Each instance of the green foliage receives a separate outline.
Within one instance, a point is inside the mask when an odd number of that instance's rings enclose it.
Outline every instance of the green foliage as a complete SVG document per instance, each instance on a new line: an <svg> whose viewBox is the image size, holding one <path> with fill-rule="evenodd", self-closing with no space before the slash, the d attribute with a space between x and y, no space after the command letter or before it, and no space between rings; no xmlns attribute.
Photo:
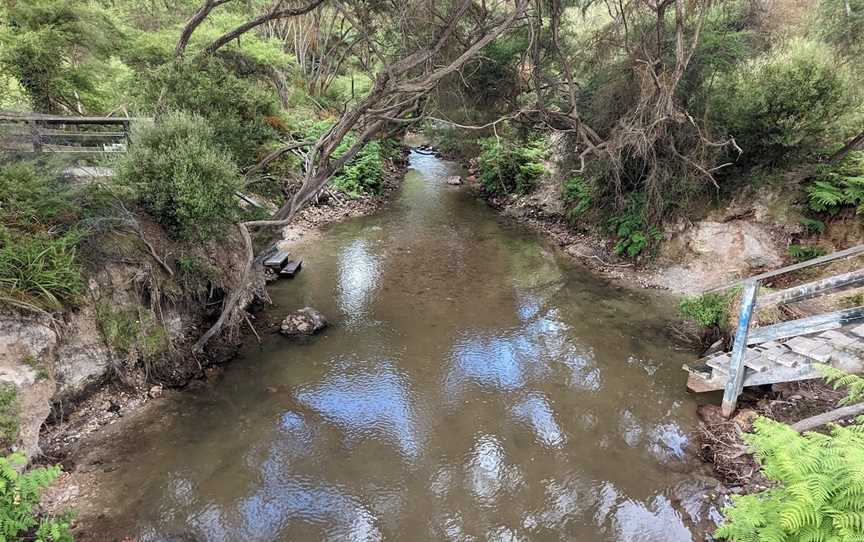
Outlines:
<svg viewBox="0 0 864 542"><path fill-rule="evenodd" d="M255 78L242 78L235 74L224 61L214 58L171 61L156 69L143 85L141 99L144 109L153 109L153 104L157 104L157 111L186 111L203 117L213 129L207 131L212 133L220 145L229 149L239 164L246 165L256 162L256 153L259 147L276 136L276 132L267 122L267 118L278 114L278 105L271 94L255 83Z"/></svg>
<svg viewBox="0 0 864 542"><path fill-rule="evenodd" d="M96 320L98 328L106 344L115 352L133 359L140 359L146 362L153 360L166 351L170 345L167 333L151 312L140 308L116 308L107 303L99 303L96 308Z"/></svg>
<svg viewBox="0 0 864 542"><path fill-rule="evenodd" d="M645 216L644 207L644 198L639 194L630 194L626 208L622 213L610 218L608 223L617 240L613 250L617 255L626 255L632 259L639 255L654 242L659 241L662 237L662 232L655 226L649 224Z"/></svg>
<svg viewBox="0 0 864 542"><path fill-rule="evenodd" d="M846 69L839 65L829 47L821 43L796 39L783 46L741 66L723 78L717 86L715 94L715 118L737 141L751 160L776 159L791 152L811 150L827 136L840 117L852 111L854 90Z"/></svg>
<svg viewBox="0 0 864 542"><path fill-rule="evenodd" d="M380 190L384 176L384 148L380 141L372 141L367 144L335 175L330 179L330 183L336 188L352 198L357 198L366 193L376 193ZM337 159L356 142L356 137L349 133L344 139L333 155Z"/></svg>
<svg viewBox="0 0 864 542"><path fill-rule="evenodd" d="M710 293L699 296L692 297L688 297L681 301L679 308L682 315L695 321L701 327L722 326L727 320L730 300L735 294L733 291L728 293Z"/></svg>
<svg viewBox="0 0 864 542"><path fill-rule="evenodd" d="M536 180L546 172L543 162L546 155L546 143L544 138L531 140L523 144L503 138L491 137L480 141L482 152L478 158L478 162L480 174L479 179L482 185L487 192L495 194L506 194L510 193L525 194L531 191Z"/></svg>
<svg viewBox="0 0 864 542"><path fill-rule="evenodd" d="M81 238L77 231L71 231L64 234L54 234L43 231L23 236L0 227L0 302L14 306L56 310L66 306L76 306L84 289L84 282L79 264L76 259L76 246Z"/></svg>
<svg viewBox="0 0 864 542"><path fill-rule="evenodd" d="M11 227L28 228L35 225L48 225L73 211L70 189L67 182L41 169L34 162L18 161L5 164L0 169L0 224Z"/></svg>
<svg viewBox="0 0 864 542"><path fill-rule="evenodd" d="M36 514L42 490L56 480L62 471L57 466L35 468L23 473L17 469L27 462L22 454L13 454L5 457L0 457L0 541L31 540L38 542L72 542L73 538L70 531L70 517L38 517Z"/></svg>
<svg viewBox="0 0 864 542"><path fill-rule="evenodd" d="M799 262L808 260L822 256L826 254L826 252L823 248L816 246L795 244L788 247L787 251L790 257Z"/></svg>
<svg viewBox="0 0 864 542"><path fill-rule="evenodd" d="M860 402L864 399L864 378L834 368L828 365L818 364L814 365L821 374L824 379L836 389L843 387L847 388L847 396L839 401L840 405L848 405Z"/></svg>
<svg viewBox="0 0 864 542"><path fill-rule="evenodd" d="M757 494L733 497L732 505L724 510L726 521L714 533L716 537L737 542L750 542L851 541L864 539L864 433L864 426L843 427L833 426L830 435L811 432L801 435L785 424L761 417L754 420L754 433L746 435L745 439L754 451L766 477L777 482L776 486Z"/></svg>
<svg viewBox="0 0 864 542"><path fill-rule="evenodd" d="M864 214L864 151L853 151L838 163L825 166L813 182L807 189L809 207L816 212L825 212L834 213L844 207L851 206L855 207L858 214Z"/></svg>
<svg viewBox="0 0 864 542"><path fill-rule="evenodd" d="M158 220L174 237L187 240L214 238L239 216L235 194L241 187L241 180L236 166L220 145L214 131L204 119L196 115L178 112L166 115L156 125L143 128L135 134L134 143L118 164L117 175L119 182L131 187L142 207Z"/></svg>
<svg viewBox="0 0 864 542"><path fill-rule="evenodd" d="M8 2L8 19L0 24L0 70L12 75L25 90L37 111L46 112L79 111L79 106L89 110L100 110L104 108L106 98L99 83L106 65L120 38L116 27L104 11L86 2L75 2L68 0L30 0L26 2Z"/></svg>
<svg viewBox="0 0 864 542"><path fill-rule="evenodd" d="M806 217L802 217L798 222L805 228L808 233L815 234L820 234L824 232L826 227L825 223L823 221L816 219L811 219Z"/></svg>
<svg viewBox="0 0 864 542"><path fill-rule="evenodd" d="M19 433L19 407L17 393L17 389L12 383L0 383L0 449L7 449L17 441Z"/></svg>
<svg viewBox="0 0 864 542"><path fill-rule="evenodd" d="M574 223L588 211L594 205L595 195L593 187L584 177L576 175L567 179L563 182L561 198L567 207L567 217L570 222Z"/></svg>
<svg viewBox="0 0 864 542"><path fill-rule="evenodd" d="M861 63L861 55L864 51L864 0L820 0L818 7L817 29L820 36L827 42L831 44L847 57L857 62Z"/></svg>

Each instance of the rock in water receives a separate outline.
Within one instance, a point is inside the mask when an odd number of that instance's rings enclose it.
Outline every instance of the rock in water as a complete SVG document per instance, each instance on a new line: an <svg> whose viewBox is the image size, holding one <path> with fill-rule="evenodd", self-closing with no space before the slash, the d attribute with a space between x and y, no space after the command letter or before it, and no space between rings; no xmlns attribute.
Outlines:
<svg viewBox="0 0 864 542"><path fill-rule="evenodd" d="M310 336L324 329L328 324L324 316L316 310L309 307L304 307L298 311L288 314L282 322L280 326L280 332L287 336Z"/></svg>
<svg viewBox="0 0 864 542"><path fill-rule="evenodd" d="M458 176L452 176L447 178L446 181L448 185L458 186L463 184L463 180L462 177L457 175Z"/></svg>

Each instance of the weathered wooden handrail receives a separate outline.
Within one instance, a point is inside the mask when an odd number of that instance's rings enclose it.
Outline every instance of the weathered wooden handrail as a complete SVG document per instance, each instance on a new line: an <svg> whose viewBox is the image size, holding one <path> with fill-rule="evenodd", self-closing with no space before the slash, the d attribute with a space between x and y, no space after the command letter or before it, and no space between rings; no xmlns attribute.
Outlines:
<svg viewBox="0 0 864 542"><path fill-rule="evenodd" d="M858 245L852 247L819 257L760 274L755 276L729 283L725 285L704 290L703 293L710 293L729 289L741 285L747 281L755 280L762 281L762 280L809 267L826 263L836 260L858 255L864 253L864 245Z"/></svg>
<svg viewBox="0 0 864 542"><path fill-rule="evenodd" d="M723 415L728 418L735 410L737 403L737 399L742 390L745 371L744 360L746 353L750 323L755 306L759 285L759 280L752 280L745 283L739 311L738 325L734 340L728 380L724 392L721 409Z"/></svg>
<svg viewBox="0 0 864 542"><path fill-rule="evenodd" d="M814 298L829 292L835 292L857 287L864 285L864 268L810 282L797 286L766 294L759 298L758 307L760 309L782 304Z"/></svg>
<svg viewBox="0 0 864 542"><path fill-rule="evenodd" d="M748 346L838 328L850 323L864 319L864 306L856 307L761 327L750 330L753 312L757 309L812 298L831 292L864 285L864 268L767 294L757 301L759 286L764 279L816 265L864 253L864 244L844 250L752 277L743 281L744 289L739 308L738 326L736 330L730 362L729 375L725 388L721 409L724 416L729 417L734 411L743 386L745 367L744 360Z"/></svg>
<svg viewBox="0 0 864 542"><path fill-rule="evenodd" d="M0 122L0 147L17 152L30 152L85 153L120 152L125 151L130 141L131 123L150 120L145 118L117 117L74 117L32 114L25 115L1 114ZM77 131L78 126L85 127L85 131ZM117 125L123 128L117 131Z"/></svg>

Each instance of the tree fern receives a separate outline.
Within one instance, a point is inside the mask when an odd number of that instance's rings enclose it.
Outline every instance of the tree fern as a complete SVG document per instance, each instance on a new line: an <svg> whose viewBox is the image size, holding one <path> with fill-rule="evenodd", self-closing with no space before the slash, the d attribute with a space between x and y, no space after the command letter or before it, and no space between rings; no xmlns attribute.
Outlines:
<svg viewBox="0 0 864 542"><path fill-rule="evenodd" d="M718 538L741 542L811 542L828 541L849 542L864 539L864 430L859 426L845 427L833 426L830 435L815 433L799 434L787 425L765 418L757 418L754 423L754 433L745 436L766 476L778 482L777 486L757 494L734 497L732 505L725 510L726 522L714 533ZM835 382L842 380L857 386L861 383L848 380L843 377L834 378Z"/></svg>
<svg viewBox="0 0 864 542"><path fill-rule="evenodd" d="M835 212L845 206L855 206L858 214L864 214L864 151L853 151L839 163L825 167L816 179L807 189L810 209L819 212Z"/></svg>
<svg viewBox="0 0 864 542"><path fill-rule="evenodd" d="M819 365L818 369L824 379L836 389L843 387L847 388L847 396L840 401L841 406L860 402L864 399L864 378L854 375L845 372L826 365Z"/></svg>

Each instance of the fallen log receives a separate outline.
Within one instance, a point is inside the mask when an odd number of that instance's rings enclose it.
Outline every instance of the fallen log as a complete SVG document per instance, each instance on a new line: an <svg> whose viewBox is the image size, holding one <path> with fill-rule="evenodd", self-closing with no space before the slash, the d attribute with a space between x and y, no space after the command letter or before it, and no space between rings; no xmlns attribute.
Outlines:
<svg viewBox="0 0 864 542"><path fill-rule="evenodd" d="M838 408L831 411L804 419L797 422L790 427L798 432L804 432L834 421L845 418L864 414L864 402L852 405Z"/></svg>

